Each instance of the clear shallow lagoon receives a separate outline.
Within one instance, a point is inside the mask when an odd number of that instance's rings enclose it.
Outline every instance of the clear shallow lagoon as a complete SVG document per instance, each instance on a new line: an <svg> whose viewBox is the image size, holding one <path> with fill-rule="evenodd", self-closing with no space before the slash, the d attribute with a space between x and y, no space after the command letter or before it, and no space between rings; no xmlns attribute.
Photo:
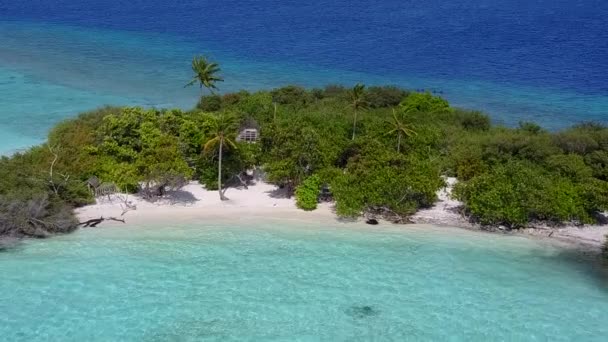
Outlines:
<svg viewBox="0 0 608 342"><path fill-rule="evenodd" d="M0 335L3 341L248 341L371 341L438 340L471 341L503 340L512 341L603 341L608 333L605 317L608 307L608 288L598 268L571 253L532 240L445 229L358 229L345 226L310 227L303 224L287 227L277 222L248 224L243 220L238 226L202 224L139 228L123 226L84 230L71 235L40 241L30 241L16 250L0 254Z"/></svg>
<svg viewBox="0 0 608 342"><path fill-rule="evenodd" d="M105 104L134 104L163 107L169 106L192 107L196 100L196 90L181 88L189 78L189 62L194 54L205 53L222 64L227 81L221 90L269 88L290 83L312 86L337 83L396 84L416 89L424 88L439 91L455 105L488 111L498 123L515 124L520 120L535 120L550 128L560 128L582 120L608 121L608 32L605 28L608 14L608 2L601 0L561 0L534 2L518 0L495 1L463 0L458 2L385 0L373 2L358 0L314 0L305 2L278 0L175 1L157 0L78 0L36 1L4 0L0 5L0 154L40 142L51 124L76 113Z"/></svg>

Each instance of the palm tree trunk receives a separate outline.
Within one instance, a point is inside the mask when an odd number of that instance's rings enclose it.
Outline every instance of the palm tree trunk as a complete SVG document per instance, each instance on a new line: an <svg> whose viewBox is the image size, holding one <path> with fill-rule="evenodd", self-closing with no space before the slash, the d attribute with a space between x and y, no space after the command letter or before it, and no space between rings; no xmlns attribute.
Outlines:
<svg viewBox="0 0 608 342"><path fill-rule="evenodd" d="M219 148L219 152L218 173L218 189L220 198L222 201L225 200L224 193L223 195L222 188L222 165L223 145L224 141L223 140L223 136L220 140Z"/></svg>
<svg viewBox="0 0 608 342"><path fill-rule="evenodd" d="M398 154L400 152L401 136L401 132L399 132L398 135L398 141L397 150Z"/></svg>
<svg viewBox="0 0 608 342"><path fill-rule="evenodd" d="M355 110L354 113L354 120L353 127L352 140L356 139L355 138L356 132L357 114L357 110Z"/></svg>

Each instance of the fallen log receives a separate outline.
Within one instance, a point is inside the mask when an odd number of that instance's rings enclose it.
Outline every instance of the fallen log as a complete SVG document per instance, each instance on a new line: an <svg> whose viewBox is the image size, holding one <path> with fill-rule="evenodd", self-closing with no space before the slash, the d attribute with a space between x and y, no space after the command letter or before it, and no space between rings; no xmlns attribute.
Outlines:
<svg viewBox="0 0 608 342"><path fill-rule="evenodd" d="M105 221L113 221L125 223L125 219L119 219L112 217L107 218L101 217L100 218L87 220L88 221L81 222L77 225L80 226L85 227L89 227L93 228Z"/></svg>

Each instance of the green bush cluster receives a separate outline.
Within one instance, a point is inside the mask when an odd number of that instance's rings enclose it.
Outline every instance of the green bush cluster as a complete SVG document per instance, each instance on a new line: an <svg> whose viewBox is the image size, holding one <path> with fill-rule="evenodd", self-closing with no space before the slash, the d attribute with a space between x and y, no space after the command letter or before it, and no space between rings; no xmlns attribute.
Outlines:
<svg viewBox="0 0 608 342"><path fill-rule="evenodd" d="M465 202L468 210L483 224L502 224L512 228L522 227L532 221L543 221L556 224L563 222L593 223L597 212L606 208L608 201L600 199L607 194L605 184L593 182L601 188L589 187L589 183L581 183L566 176L551 172L539 165L533 164L527 161L514 161L507 164L499 165L467 182L463 182L456 185L455 190L457 197Z"/></svg>
<svg viewBox="0 0 608 342"><path fill-rule="evenodd" d="M299 208L308 211L314 210L317 208L318 200L321 184L321 179L317 175L313 175L304 180L302 184L298 186L295 192L296 204Z"/></svg>
<svg viewBox="0 0 608 342"><path fill-rule="evenodd" d="M518 129L494 127L487 131L453 139L453 144L448 155L448 169L461 180L456 189L456 197L463 201L467 210L473 218L484 224L501 224L511 227L522 227L533 221L545 221L557 224L562 222L595 223L601 212L608 210L608 183L605 176L605 161L603 157L607 150L608 128L593 124L580 125L561 132L549 133L530 123L522 123Z"/></svg>

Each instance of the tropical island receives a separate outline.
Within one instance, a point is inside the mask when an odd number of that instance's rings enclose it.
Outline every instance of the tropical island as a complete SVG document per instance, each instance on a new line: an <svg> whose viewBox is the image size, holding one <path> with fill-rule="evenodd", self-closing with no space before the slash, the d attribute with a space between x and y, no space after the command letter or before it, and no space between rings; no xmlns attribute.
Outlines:
<svg viewBox="0 0 608 342"><path fill-rule="evenodd" d="M412 216L435 205L443 189L449 184L450 197L459 202L458 213L467 222L486 229L517 230L541 225L551 227L566 225L605 224L608 207L608 127L593 123L583 123L559 132L549 132L533 122L521 122L518 127L495 126L484 113L451 107L447 101L429 92L407 90L392 86L353 86L329 85L321 89L307 89L292 85L270 90L216 94L221 77L219 66L203 57L196 57L191 64L195 76L188 85L200 85L202 95L192 110L128 107L104 107L60 123L52 129L45 144L0 160L0 237L44 237L73 231L83 226L95 226L106 220L125 221L137 206L132 199L136 197L144 203L158 203L172 194L194 189L217 192L217 203L231 202L230 189L247 189L257 182L271 195L275 190L303 211L315 211L322 201L330 202L331 214L343 218L364 217L372 222L382 218L395 223L409 223ZM107 216L98 210L85 211L91 217L76 216L75 210L114 197L111 205L118 213ZM267 204L274 207L278 200L270 200Z"/></svg>

